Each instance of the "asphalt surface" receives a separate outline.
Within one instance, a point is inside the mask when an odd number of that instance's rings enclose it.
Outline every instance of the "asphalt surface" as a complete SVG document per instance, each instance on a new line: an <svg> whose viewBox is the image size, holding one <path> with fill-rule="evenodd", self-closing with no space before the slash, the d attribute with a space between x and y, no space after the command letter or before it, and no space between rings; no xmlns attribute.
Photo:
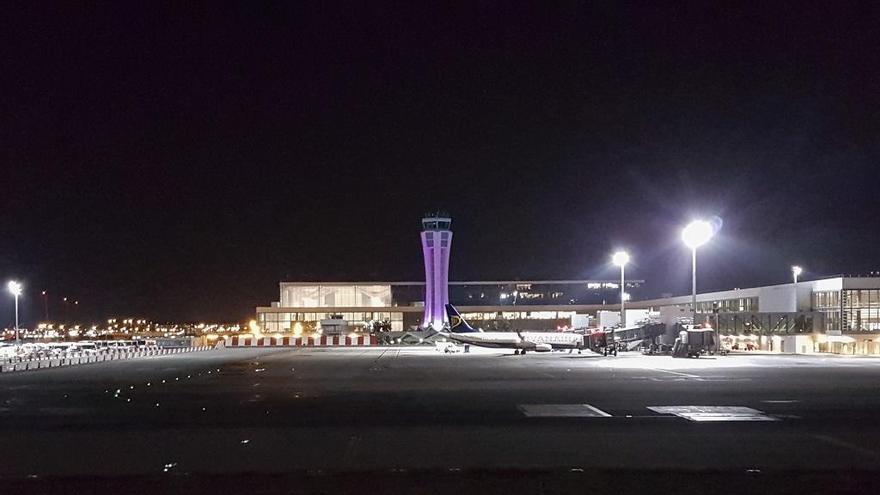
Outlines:
<svg viewBox="0 0 880 495"><path fill-rule="evenodd" d="M0 375L0 432L4 441L0 476L7 486L49 492L54 480L64 480L68 489L86 480L138 480L142 488L161 481L242 476L270 477L302 475L297 479L354 480L378 476L454 480L485 473L479 480L508 479L512 469L523 480L546 476L558 482L577 477L637 480L638 487L657 479L693 477L728 488L756 482L769 486L847 486L852 494L865 491L880 472L880 358L744 355L695 359L620 354L619 358L561 353L517 355L493 351L446 355L429 348L307 349L229 349ZM669 414L669 406L729 406L754 409L675 409L683 414Z"/></svg>

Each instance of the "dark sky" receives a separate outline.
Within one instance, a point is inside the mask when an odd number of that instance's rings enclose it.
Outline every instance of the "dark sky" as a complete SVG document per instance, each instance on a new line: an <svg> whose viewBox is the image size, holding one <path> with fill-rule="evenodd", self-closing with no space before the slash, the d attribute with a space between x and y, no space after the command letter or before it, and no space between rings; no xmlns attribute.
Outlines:
<svg viewBox="0 0 880 495"><path fill-rule="evenodd" d="M21 278L28 288L21 302L26 322L41 314L39 290L80 300L81 318L134 315L160 320L242 320L276 297L278 280L423 279L418 240L419 219L425 211L443 209L454 215L452 279L612 277L611 250L626 247L634 258L629 273L648 282L644 295L689 291L689 254L679 240L681 226L694 217L719 215L725 223L717 237L700 251L700 288L719 289L789 281L791 263L803 264L806 277L880 269L880 36L877 9L868 3L797 1L732 6L725 1L670 5L665 2L542 3L518 7L476 2L427 8L423 2L277 5L176 2L171 6L113 2L82 6L77 3L10 2L2 6L0 92L0 276ZM0 324L12 322L10 297L2 297Z"/></svg>

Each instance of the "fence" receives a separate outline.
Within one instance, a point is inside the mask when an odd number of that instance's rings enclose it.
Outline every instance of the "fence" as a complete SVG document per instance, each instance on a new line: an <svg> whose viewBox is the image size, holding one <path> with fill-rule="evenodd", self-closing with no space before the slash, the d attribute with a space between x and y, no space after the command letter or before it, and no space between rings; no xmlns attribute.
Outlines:
<svg viewBox="0 0 880 495"><path fill-rule="evenodd" d="M22 371L55 367L86 364L154 356L158 356L201 351L212 349L208 346L197 346L193 347L166 349L157 349L113 352L93 354L82 354L62 357L42 358L10 358L0 363L0 372Z"/></svg>
<svg viewBox="0 0 880 495"><path fill-rule="evenodd" d="M378 342L375 336L366 335L352 336L322 336L298 337L263 337L259 338L249 337L240 337L236 336L226 337L224 343L226 347L305 347L312 346L335 347L346 347L377 346Z"/></svg>

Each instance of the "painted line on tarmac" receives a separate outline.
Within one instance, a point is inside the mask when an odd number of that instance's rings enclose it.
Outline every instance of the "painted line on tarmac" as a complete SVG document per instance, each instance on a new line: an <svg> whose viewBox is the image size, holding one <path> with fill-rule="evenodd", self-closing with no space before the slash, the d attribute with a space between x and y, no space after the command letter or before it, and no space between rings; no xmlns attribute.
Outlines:
<svg viewBox="0 0 880 495"><path fill-rule="evenodd" d="M691 374L674 371L657 368L647 368L655 371L668 373L686 377L691 378L700 378L698 377L700 376Z"/></svg>
<svg viewBox="0 0 880 495"><path fill-rule="evenodd" d="M589 404L521 404L517 407L526 417L582 417L587 418L606 417L612 417L612 415Z"/></svg>
<svg viewBox="0 0 880 495"><path fill-rule="evenodd" d="M670 414L696 422L743 422L766 421L778 421L777 418L769 416L762 411L743 406L709 406L688 405L684 406L649 406L646 408L660 414Z"/></svg>

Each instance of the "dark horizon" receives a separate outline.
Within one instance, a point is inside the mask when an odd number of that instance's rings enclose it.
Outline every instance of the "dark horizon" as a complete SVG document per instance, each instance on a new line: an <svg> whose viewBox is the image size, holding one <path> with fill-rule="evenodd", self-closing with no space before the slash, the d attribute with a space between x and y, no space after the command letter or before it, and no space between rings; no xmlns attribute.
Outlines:
<svg viewBox="0 0 880 495"><path fill-rule="evenodd" d="M632 4L496 7L359 6L340 9L303 5L254 6L16 5L5 8L2 134L3 189L0 220L0 277L23 281L22 322L29 325L43 313L39 291L80 301L79 316L87 322L128 315L156 320L241 321L276 298L279 280L423 279L418 222L425 211L447 210L454 219L450 279L614 278L611 252L625 247L633 258L627 276L646 280L645 296L690 292L690 254L679 239L681 227L693 218L718 216L725 222L717 237L699 251L699 291L788 282L791 264L804 266L803 279L880 270L877 182L880 146L880 43L873 4L775 3L749 6ZM5 291L0 303L2 326L12 325L12 299Z"/></svg>

